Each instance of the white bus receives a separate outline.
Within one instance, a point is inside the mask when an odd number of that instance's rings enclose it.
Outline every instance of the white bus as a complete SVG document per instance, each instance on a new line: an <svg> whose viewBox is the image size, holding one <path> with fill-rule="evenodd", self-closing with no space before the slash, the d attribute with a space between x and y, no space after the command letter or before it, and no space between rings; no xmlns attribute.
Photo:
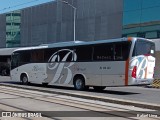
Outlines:
<svg viewBox="0 0 160 120"><path fill-rule="evenodd" d="M11 79L15 81L21 81L23 84L32 83L55 85L72 86L74 85L75 89L79 90L83 90L87 88L92 87L96 90L103 90L107 86L122 86L133 85L148 84L152 83L153 79L155 63L155 59L154 55L155 51L155 44L151 40L140 38L133 38L121 38L117 39L105 40L86 42L79 42L81 41L73 42L65 42L52 44L48 44L40 46L23 48L15 50L12 55L11 68Z"/></svg>

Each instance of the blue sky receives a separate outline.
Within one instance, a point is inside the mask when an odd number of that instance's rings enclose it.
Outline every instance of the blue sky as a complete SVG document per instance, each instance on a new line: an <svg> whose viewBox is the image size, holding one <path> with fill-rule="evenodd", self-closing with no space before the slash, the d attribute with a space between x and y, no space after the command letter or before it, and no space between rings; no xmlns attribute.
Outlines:
<svg viewBox="0 0 160 120"><path fill-rule="evenodd" d="M53 0L0 0L0 14L3 13L4 13L15 10L20 9L27 7L36 5L52 1L55 1Z"/></svg>

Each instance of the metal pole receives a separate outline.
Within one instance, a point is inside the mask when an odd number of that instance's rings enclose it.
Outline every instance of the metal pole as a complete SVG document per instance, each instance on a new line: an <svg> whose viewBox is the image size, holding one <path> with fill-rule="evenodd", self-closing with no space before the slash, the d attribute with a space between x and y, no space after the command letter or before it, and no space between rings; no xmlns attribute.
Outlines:
<svg viewBox="0 0 160 120"><path fill-rule="evenodd" d="M76 40L76 8L74 8L74 43Z"/></svg>
<svg viewBox="0 0 160 120"><path fill-rule="evenodd" d="M75 7L71 4L66 1L62 0L57 0L60 1L68 5L73 8L74 12L74 17L73 26L74 34L73 32L74 36L74 43L76 40L76 16L77 8Z"/></svg>

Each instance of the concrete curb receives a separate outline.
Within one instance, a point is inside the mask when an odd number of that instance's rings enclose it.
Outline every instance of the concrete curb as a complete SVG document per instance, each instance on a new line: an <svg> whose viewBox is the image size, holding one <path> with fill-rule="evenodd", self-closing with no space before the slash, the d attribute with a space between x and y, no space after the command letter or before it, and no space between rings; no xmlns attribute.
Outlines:
<svg viewBox="0 0 160 120"><path fill-rule="evenodd" d="M138 107L150 109L156 110L160 110L160 105L158 104L153 104L144 102L134 101L121 99L106 97L93 95L89 95L84 93L85 94L80 93L76 93L64 92L63 90L63 92L59 90L58 91L56 90L52 91L54 90L52 89L43 88L39 89L41 87L34 87L34 88L31 86L22 86L13 84L1 83L0 82L0 86L4 86L18 88L29 90L31 90L43 92L57 94L70 96L75 97L87 99L96 100L106 102L118 104L124 105L128 105Z"/></svg>

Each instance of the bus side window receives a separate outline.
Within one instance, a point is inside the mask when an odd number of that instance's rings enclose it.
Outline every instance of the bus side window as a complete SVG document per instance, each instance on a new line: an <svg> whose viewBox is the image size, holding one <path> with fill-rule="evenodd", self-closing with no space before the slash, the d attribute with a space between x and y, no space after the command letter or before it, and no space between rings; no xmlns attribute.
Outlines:
<svg viewBox="0 0 160 120"><path fill-rule="evenodd" d="M30 62L30 57L31 59L30 55L31 57L30 52L31 51L21 51L20 54L20 63L19 64L21 65L26 64Z"/></svg>
<svg viewBox="0 0 160 120"><path fill-rule="evenodd" d="M116 58L113 58L117 61L118 61L121 60L119 61L123 60L122 51L123 53L122 48L122 44L120 43L116 43L115 46L114 53L114 57Z"/></svg>
<svg viewBox="0 0 160 120"><path fill-rule="evenodd" d="M92 48L93 50L92 46L77 46L79 47L75 47L75 51L74 52L76 53L77 57L77 62L86 61L92 61L92 55L93 51Z"/></svg>
<svg viewBox="0 0 160 120"><path fill-rule="evenodd" d="M43 63L44 61L44 51L42 50L34 50L36 51L32 51L31 54L31 60L32 62Z"/></svg>
<svg viewBox="0 0 160 120"><path fill-rule="evenodd" d="M114 53L115 57L115 61L124 61L128 59L129 55L130 48L129 50L130 46L130 43L128 42L123 42L119 43L116 43L115 46L115 50L114 51L115 55Z"/></svg>
<svg viewBox="0 0 160 120"><path fill-rule="evenodd" d="M102 44L104 45L100 45L94 46L94 52L93 59L96 61L112 61L113 59L113 52L114 48L113 50L113 44Z"/></svg>
<svg viewBox="0 0 160 120"><path fill-rule="evenodd" d="M57 52L57 49L56 48L47 48L47 49L44 49L44 62L51 62L51 61L49 61L51 59L52 55L54 55ZM55 62L59 61L57 60L58 58L56 59L56 61L54 61ZM53 62L53 61L52 62Z"/></svg>
<svg viewBox="0 0 160 120"><path fill-rule="evenodd" d="M69 47L65 48L59 48L58 52L59 51L57 54L59 57L59 61L57 62L70 62L74 60L73 58L74 56L73 51L73 47Z"/></svg>

